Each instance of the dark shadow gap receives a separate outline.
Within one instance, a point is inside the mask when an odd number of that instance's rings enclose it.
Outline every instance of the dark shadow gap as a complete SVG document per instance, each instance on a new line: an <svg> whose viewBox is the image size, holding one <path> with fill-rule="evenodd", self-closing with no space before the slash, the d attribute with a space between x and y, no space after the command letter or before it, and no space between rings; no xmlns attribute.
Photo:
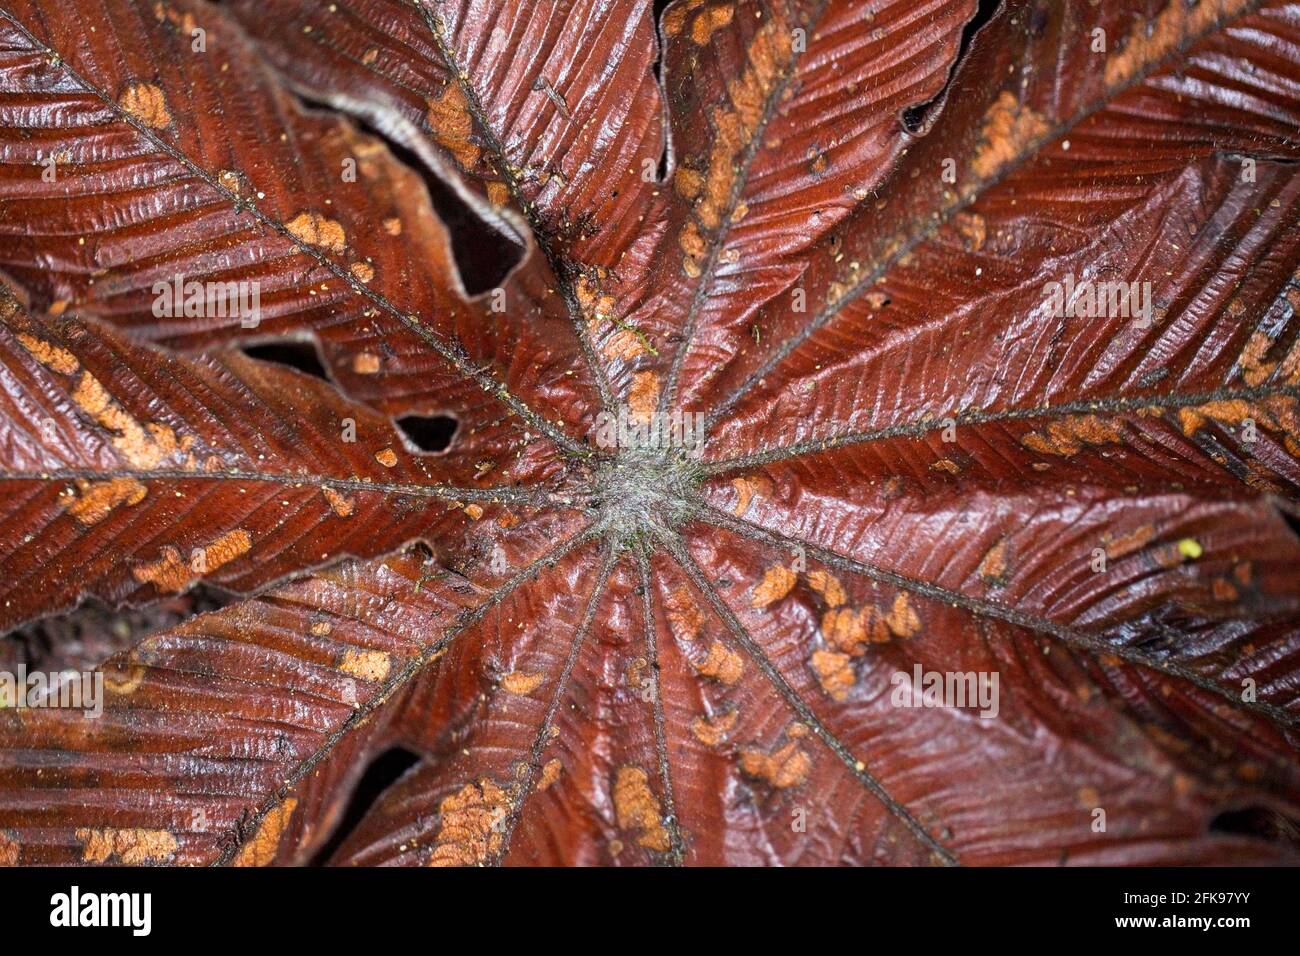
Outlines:
<svg viewBox="0 0 1300 956"><path fill-rule="evenodd" d="M964 27L961 37L957 54L945 83L935 96L926 101L904 109L901 115L901 121L908 134L915 134L922 129L929 114L934 105L943 99L965 61L968 49L975 33L994 17L1001 5L1002 0L980 0L975 16Z"/></svg>
<svg viewBox="0 0 1300 956"><path fill-rule="evenodd" d="M0 636L0 671L13 672L20 663L30 672L85 671L94 669L116 655L135 646L148 637L174 627L196 615L219 609L237 598L200 584L182 594L166 598L137 609L113 609L96 599L89 599L73 609L30 622Z"/></svg>
<svg viewBox="0 0 1300 956"><path fill-rule="evenodd" d="M1252 806L1239 809L1223 811L1216 815L1210 823L1208 832L1215 834L1253 838L1295 847L1300 846L1300 824L1273 809L1259 806Z"/></svg>
<svg viewBox="0 0 1300 956"><path fill-rule="evenodd" d="M407 771L420 762L421 757L404 748L395 747L383 752L372 760L354 789L339 821L329 838L312 856L308 866L324 866L353 833L386 790L400 779Z"/></svg>
<svg viewBox="0 0 1300 956"><path fill-rule="evenodd" d="M653 19L657 44L656 56L651 67L656 83L666 100L668 93L663 81L664 55L665 40L659 27L662 21L662 15L672 0L653 0ZM665 129L664 141L658 160L656 171L656 181L663 183L667 176L669 145L670 137Z"/></svg>
<svg viewBox="0 0 1300 956"><path fill-rule="evenodd" d="M1285 507L1278 507L1277 509L1285 523L1293 534L1300 538L1300 515Z"/></svg>
<svg viewBox="0 0 1300 956"><path fill-rule="evenodd" d="M241 350L248 356L258 360L280 364L325 381L331 380L321 360L319 352L314 343L302 340L286 339L245 346Z"/></svg>
<svg viewBox="0 0 1300 956"><path fill-rule="evenodd" d="M341 113L328 103L315 100L299 92L299 98L307 108L345 116L361 131L383 142L398 161L412 170L425 184L435 213L447 228L454 261L467 294L472 297L499 287L507 275L523 259L524 247L486 221L424 163L415 151L387 135L362 116L351 112Z"/></svg>
<svg viewBox="0 0 1300 956"><path fill-rule="evenodd" d="M405 436L420 450L426 452L444 452L450 446L459 423L455 417L446 414L431 416L409 415L396 420L396 424Z"/></svg>

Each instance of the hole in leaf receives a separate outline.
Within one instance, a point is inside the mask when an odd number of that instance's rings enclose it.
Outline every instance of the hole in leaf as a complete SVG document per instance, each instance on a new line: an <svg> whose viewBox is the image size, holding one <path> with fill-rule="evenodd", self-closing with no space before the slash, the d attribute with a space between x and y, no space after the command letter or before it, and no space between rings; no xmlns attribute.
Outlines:
<svg viewBox="0 0 1300 956"><path fill-rule="evenodd" d="M258 360L281 364L326 381L330 380L317 348L313 342L302 340L282 340L246 346L241 350L247 355Z"/></svg>
<svg viewBox="0 0 1300 956"><path fill-rule="evenodd" d="M975 33L994 17L1001 5L1001 0L980 0L975 16L964 27L960 40L958 52L948 76L942 88L929 100L904 109L901 114L901 122L908 133L914 134L923 128L930 111L947 93L959 69L964 63L969 46Z"/></svg>
<svg viewBox="0 0 1300 956"><path fill-rule="evenodd" d="M1210 833L1259 839L1293 845L1300 845L1300 823L1268 807L1251 806L1243 808L1222 811L1208 824Z"/></svg>
<svg viewBox="0 0 1300 956"><path fill-rule="evenodd" d="M396 159L416 173L425 183L434 211L447 228L453 258L467 295L475 296L498 287L508 274L522 260L524 249L521 244L486 221L437 175L426 164L415 152L387 134L359 112L348 111L348 117L360 130L384 142ZM300 95L300 99L311 109L337 112L333 105Z"/></svg>
<svg viewBox="0 0 1300 956"><path fill-rule="evenodd" d="M409 415L396 420L396 424L409 441L418 449L427 452L441 452L446 450L450 445L458 426L457 418L447 415L424 416L416 415Z"/></svg>
<svg viewBox="0 0 1300 956"><path fill-rule="evenodd" d="M1283 507L1277 507L1282 518L1293 534L1300 538L1300 515L1290 509Z"/></svg>
<svg viewBox="0 0 1300 956"><path fill-rule="evenodd" d="M368 126L366 131L384 140L396 158L418 173L426 184L434 210L447 228L456 265L467 294L475 296L498 287L523 256L523 247L485 221L448 186L425 166L415 153Z"/></svg>
<svg viewBox="0 0 1300 956"><path fill-rule="evenodd" d="M330 838L316 851L308 865L322 867L357 828L370 810L386 790L414 766L420 762L421 757L404 748L394 747L382 753L372 760L356 785L340 818Z"/></svg>
<svg viewBox="0 0 1300 956"><path fill-rule="evenodd" d="M653 7L653 19L656 29L656 55L651 68L657 85L666 97L667 93L663 83L664 40L659 29L664 11L672 0L655 0ZM669 136L665 135L656 170L656 181L665 182L669 158Z"/></svg>

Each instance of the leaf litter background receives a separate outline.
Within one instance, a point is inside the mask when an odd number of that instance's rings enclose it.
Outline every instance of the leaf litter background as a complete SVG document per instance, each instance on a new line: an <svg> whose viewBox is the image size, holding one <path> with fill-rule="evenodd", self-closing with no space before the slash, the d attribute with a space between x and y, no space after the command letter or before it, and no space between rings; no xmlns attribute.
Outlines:
<svg viewBox="0 0 1300 956"><path fill-rule="evenodd" d="M4 665L104 667L109 698L102 720L51 709L0 710L0 863L725 864L1294 863L1300 776L1296 758L1300 333L1300 4L1281 2L894 2L247 0L0 1L0 351L0 622ZM592 441L597 412L624 404L636 412L702 410L710 429L702 464L602 451ZM1041 289L1065 275L1153 283L1155 323L1051 317ZM924 669L998 672L1001 713L891 707L892 673ZM152 284L185 279L260 282L263 321L153 316Z"/></svg>

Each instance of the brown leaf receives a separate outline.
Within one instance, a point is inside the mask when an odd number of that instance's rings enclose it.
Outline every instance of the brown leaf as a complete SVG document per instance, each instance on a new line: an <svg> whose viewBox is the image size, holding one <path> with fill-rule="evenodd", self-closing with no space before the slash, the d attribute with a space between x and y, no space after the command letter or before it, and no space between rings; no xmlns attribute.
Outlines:
<svg viewBox="0 0 1300 956"><path fill-rule="evenodd" d="M1055 864L1297 863L1300 814L1300 459L1300 7L1292 0L1003 3L844 0L412 3L401 0L12 0L0 14L0 268L0 663L0 864L248 865ZM96 668L85 680L35 689L6 678L18 666Z"/></svg>

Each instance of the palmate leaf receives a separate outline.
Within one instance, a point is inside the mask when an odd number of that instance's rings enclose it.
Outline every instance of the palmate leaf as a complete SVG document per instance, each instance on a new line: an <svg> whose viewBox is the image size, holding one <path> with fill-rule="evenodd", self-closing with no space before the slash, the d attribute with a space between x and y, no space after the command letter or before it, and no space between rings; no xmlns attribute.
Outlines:
<svg viewBox="0 0 1300 956"><path fill-rule="evenodd" d="M1091 2L520 2L0 0L0 258L10 288L0 300L0 625L15 629L90 601L128 609L177 600L199 584L231 603L141 636L103 663L104 715L47 707L0 709L0 863L725 864L1293 863L1300 854L1300 542L1293 528L1300 480L1300 5L1274 0ZM157 313L155 282L258 282L263 319ZM653 442L605 446L602 412L700 413L708 430L701 457ZM1059 314L1046 290L1065 280L1150 283L1149 313ZM326 382L240 351L286 338L318 347ZM420 452L397 422L438 412L459 421L445 452ZM997 695L973 702L925 697L928 676L997 678Z"/></svg>

